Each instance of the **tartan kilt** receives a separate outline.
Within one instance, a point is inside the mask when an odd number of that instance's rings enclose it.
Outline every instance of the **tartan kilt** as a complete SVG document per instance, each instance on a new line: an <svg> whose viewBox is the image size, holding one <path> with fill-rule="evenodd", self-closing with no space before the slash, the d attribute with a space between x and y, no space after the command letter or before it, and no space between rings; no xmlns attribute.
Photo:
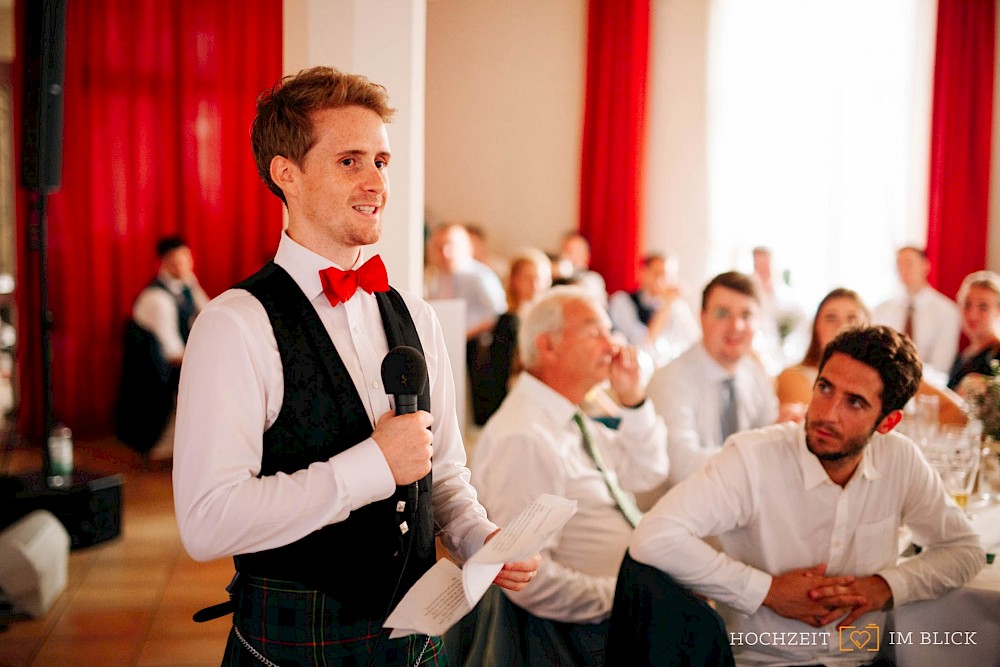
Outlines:
<svg viewBox="0 0 1000 667"><path fill-rule="evenodd" d="M415 664L428 639L423 635L413 635L393 640L388 639L389 631L381 628L381 619L344 620L339 601L321 592L308 589L294 582L242 575L240 584L234 592L235 611L233 615L234 628L230 633L222 663L223 667L258 667L264 663L244 647L235 633L236 627L244 639L257 651L273 663L282 666L365 666L369 664L370 654L378 646L378 652L371 664L382 666ZM421 658L420 665L448 665L441 637L432 637ZM378 644L380 632L384 637Z"/></svg>

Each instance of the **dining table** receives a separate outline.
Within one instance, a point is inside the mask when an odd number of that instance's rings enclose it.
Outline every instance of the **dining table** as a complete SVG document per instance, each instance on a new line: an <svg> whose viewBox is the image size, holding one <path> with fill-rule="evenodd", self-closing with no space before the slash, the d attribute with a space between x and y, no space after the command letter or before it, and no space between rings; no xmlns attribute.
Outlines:
<svg viewBox="0 0 1000 667"><path fill-rule="evenodd" d="M938 598L904 605L890 612L881 633L881 655L900 667L1000 667L1000 564L991 556L1000 550L1000 500L995 493L992 497L970 501L968 508L972 525L980 535L987 554L987 562L977 576L963 587L953 590Z"/></svg>

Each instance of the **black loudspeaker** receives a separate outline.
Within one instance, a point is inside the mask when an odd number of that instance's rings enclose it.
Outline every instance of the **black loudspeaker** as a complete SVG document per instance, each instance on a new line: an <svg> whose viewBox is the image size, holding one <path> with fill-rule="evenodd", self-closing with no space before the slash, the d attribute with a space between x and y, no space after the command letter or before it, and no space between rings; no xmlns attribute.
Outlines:
<svg viewBox="0 0 1000 667"><path fill-rule="evenodd" d="M35 510L46 510L56 516L69 534L71 550L101 543L119 536L122 530L122 487L125 480L121 474L103 475L79 469L73 471L73 483L69 488L51 489L46 486L43 475L37 472L16 478L9 478L9 485L0 501L0 528L10 525L22 517Z"/></svg>
<svg viewBox="0 0 1000 667"><path fill-rule="evenodd" d="M65 72L66 0L29 0L25 3L25 63L23 124L22 181L25 187L39 191L49 192L59 188L61 176L63 120L63 92Z"/></svg>

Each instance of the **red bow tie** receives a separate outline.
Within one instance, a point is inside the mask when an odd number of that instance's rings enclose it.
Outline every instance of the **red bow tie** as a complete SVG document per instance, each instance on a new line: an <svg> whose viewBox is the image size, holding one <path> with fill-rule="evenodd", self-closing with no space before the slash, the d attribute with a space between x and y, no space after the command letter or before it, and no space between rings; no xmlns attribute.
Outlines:
<svg viewBox="0 0 1000 667"><path fill-rule="evenodd" d="M332 267L319 271L324 293L333 307L344 301L345 302L353 296L359 287L370 293L388 291L389 285L385 267L379 255L375 255L356 270L343 270Z"/></svg>

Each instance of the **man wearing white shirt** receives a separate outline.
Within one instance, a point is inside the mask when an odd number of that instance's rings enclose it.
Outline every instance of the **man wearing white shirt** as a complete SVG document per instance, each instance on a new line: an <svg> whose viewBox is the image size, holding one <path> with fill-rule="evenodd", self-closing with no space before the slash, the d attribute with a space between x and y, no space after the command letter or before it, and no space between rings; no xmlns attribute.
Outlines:
<svg viewBox="0 0 1000 667"><path fill-rule="evenodd" d="M179 235L159 239L156 249L160 262L156 277L140 293L133 306L132 319L126 325L121 379L115 409L116 437L151 460L169 459L172 454L174 437L174 410L180 366L191 327L195 318L209 301L193 271L194 263L191 250Z"/></svg>
<svg viewBox="0 0 1000 667"><path fill-rule="evenodd" d="M384 88L358 76L319 66L285 78L259 98L251 138L258 169L267 186L286 204L289 218L273 263L208 304L191 333L181 376L174 474L175 507L182 539L191 556L203 561L233 554L238 574L232 593L233 624L223 664L309 664L321 662L426 664L440 659L440 640L415 636L390 641L381 624L392 605L434 561L434 533L457 561L467 559L498 529L487 518L471 486L454 407L454 389L440 326L430 307L418 298L391 289L378 255L365 261L363 247L378 241L388 193L389 144L385 125L392 115ZM390 347L405 344L423 350L429 377L414 413L395 415L381 382L380 366ZM532 577L538 559L505 566L496 583L520 589Z"/></svg>
<svg viewBox="0 0 1000 667"><path fill-rule="evenodd" d="M711 456L721 449L726 436L738 431L773 424L779 415L779 408L772 381L750 350L760 309L754 282L747 276L737 272L727 272L714 277L703 290L701 318L702 339L679 357L653 374L648 387L648 395L658 413L664 418L668 432L668 457L671 463L668 485L673 486L700 469Z"/></svg>
<svg viewBox="0 0 1000 667"><path fill-rule="evenodd" d="M183 355L186 342L194 317L208 304L208 298L199 283L193 271L194 263L191 251L183 239L175 236L161 239L157 244L157 253L160 260L160 267L155 280L140 293L133 307L132 320L154 335L160 346L164 358L171 364L179 365Z"/></svg>
<svg viewBox="0 0 1000 667"><path fill-rule="evenodd" d="M466 304L466 338L471 340L491 330L499 315L506 311L507 304L505 290L497 275L490 267L474 258L472 241L468 230L460 224L452 223L441 226L434 231L429 242L429 250L435 269L426 278L425 293L428 299L462 299Z"/></svg>
<svg viewBox="0 0 1000 667"><path fill-rule="evenodd" d="M488 421L476 445L472 480L491 516L502 523L513 519L527 503L543 492L578 501L577 512L545 548L536 580L522 591L504 591L527 619L520 622L527 636L510 643L529 647L520 658L527 664L601 664L617 572L639 513L628 491L649 489L662 480L667 471L664 426L646 400L634 348L618 346L611 337L609 318L588 293L578 287L556 287L525 313L519 334L519 350L525 370L496 413ZM607 379L623 407L621 427L614 431L583 415L579 404L590 390ZM531 642L541 643L541 653L532 652ZM518 658L507 657L505 663L519 663Z"/></svg>
<svg viewBox="0 0 1000 667"><path fill-rule="evenodd" d="M859 665L874 659L873 646L841 641L841 633L858 628L886 636L885 611L897 605L933 598L970 580L985 563L979 538L912 441L891 432L920 382L921 363L910 340L887 326L845 330L825 350L804 425L787 423L738 434L704 469L668 493L644 518L629 547L633 559L660 569L682 585L719 603L738 665ZM916 557L897 564L898 529L907 524L924 550ZM711 535L719 540L721 552L702 540Z"/></svg>
<svg viewBox="0 0 1000 667"><path fill-rule="evenodd" d="M624 334L630 344L635 345L650 356L655 367L664 365L687 349L698 340L700 332L698 324L682 295L677 279L677 258L654 253L646 256L639 274L639 289L633 292L619 291L612 295L609 302L609 314L616 330Z"/></svg>
<svg viewBox="0 0 1000 667"><path fill-rule="evenodd" d="M873 323L891 326L911 337L924 364L925 379L942 387L957 353L961 328L961 315L956 303L929 285L927 280L931 266L924 250L913 246L905 246L897 252L896 261L897 271L905 293L880 304L873 310L872 319Z"/></svg>

